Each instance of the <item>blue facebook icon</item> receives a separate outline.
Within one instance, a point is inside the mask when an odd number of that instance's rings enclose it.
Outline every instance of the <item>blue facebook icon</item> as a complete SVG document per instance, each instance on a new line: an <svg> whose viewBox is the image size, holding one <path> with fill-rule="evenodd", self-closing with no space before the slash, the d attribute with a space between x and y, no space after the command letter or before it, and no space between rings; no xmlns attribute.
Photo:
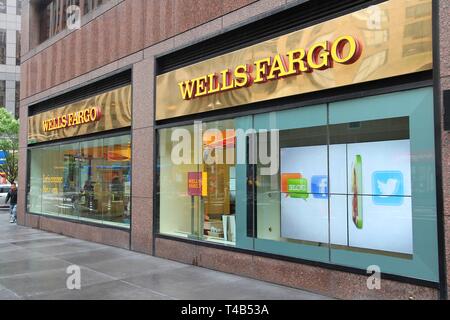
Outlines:
<svg viewBox="0 0 450 320"><path fill-rule="evenodd" d="M327 199L328 197L328 177L326 176L321 175L319 176L312 176L311 181L311 192L313 193L313 197L315 198L322 199Z"/></svg>

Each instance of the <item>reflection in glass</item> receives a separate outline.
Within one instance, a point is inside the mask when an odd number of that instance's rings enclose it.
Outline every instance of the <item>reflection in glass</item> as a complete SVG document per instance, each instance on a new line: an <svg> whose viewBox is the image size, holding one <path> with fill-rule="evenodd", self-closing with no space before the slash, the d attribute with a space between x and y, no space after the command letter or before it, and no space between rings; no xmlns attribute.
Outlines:
<svg viewBox="0 0 450 320"><path fill-rule="evenodd" d="M102 215L101 208L98 206L103 203L102 194L102 182L101 167L103 163L103 139L82 142L80 146L80 166L79 170L80 180L80 199L79 203L80 215L81 218L86 218L101 219Z"/></svg>
<svg viewBox="0 0 450 320"><path fill-rule="evenodd" d="M207 186L201 201L203 201L201 215L203 222L202 230L202 235L205 240L222 242L222 241L235 243L235 215L236 183L236 173L235 169L236 159L236 143L234 127L234 120L209 122L203 125L203 151L204 163L201 167L207 178Z"/></svg>
<svg viewBox="0 0 450 320"><path fill-rule="evenodd" d="M327 158L327 130L326 126L285 130L280 131L280 172L276 175L269 176L260 174L261 163L258 165L256 190L257 196L256 212L257 230L257 238L288 242L296 242L300 241L312 244L328 244L328 196L327 185L328 181Z"/></svg>
<svg viewBox="0 0 450 320"><path fill-rule="evenodd" d="M235 225L236 173L235 168L236 156L235 151L236 143L233 119L202 124L202 128L190 126L163 129L159 131L159 159L160 233L234 245L236 240Z"/></svg>
<svg viewBox="0 0 450 320"><path fill-rule="evenodd" d="M130 202L131 146L130 134L122 136L44 147L30 149L30 173L28 201L28 207L30 212L38 214L55 215L62 216L67 218L101 222L121 226L129 226L131 213Z"/></svg>
<svg viewBox="0 0 450 320"><path fill-rule="evenodd" d="M58 215L61 213L61 209L64 202L63 198L64 182L64 155L60 151L60 146L46 148L45 152L40 152L41 159L40 160L40 172L30 172L31 177L35 176L35 174L40 174L35 178L42 183L41 207L41 211L51 215Z"/></svg>
<svg viewBox="0 0 450 320"><path fill-rule="evenodd" d="M194 237L198 238L198 227L199 223L198 210L198 197L191 197L188 193L188 172L198 172L198 165L194 164L193 139L193 126L180 127L167 129L163 129L159 131L159 180L160 210L160 233L185 237ZM176 162L172 161L172 152L175 157L183 158L183 162ZM186 147L181 150L175 148L182 145ZM179 133L175 136L175 130Z"/></svg>
<svg viewBox="0 0 450 320"><path fill-rule="evenodd" d="M71 144L65 144L60 146L60 153L64 163L57 163L57 170L62 173L62 178L63 186L61 198L61 203L58 205L60 209L59 211L60 215L71 216L78 216L78 208L79 196L78 192L79 180L78 170L79 166L79 143L75 143Z"/></svg>
<svg viewBox="0 0 450 320"><path fill-rule="evenodd" d="M101 172L103 185L101 189L102 195L102 208L103 220L114 223L124 223L129 224L130 209L131 169L131 141L130 136L120 136L122 137L105 138L103 142L104 161L102 166L96 168Z"/></svg>

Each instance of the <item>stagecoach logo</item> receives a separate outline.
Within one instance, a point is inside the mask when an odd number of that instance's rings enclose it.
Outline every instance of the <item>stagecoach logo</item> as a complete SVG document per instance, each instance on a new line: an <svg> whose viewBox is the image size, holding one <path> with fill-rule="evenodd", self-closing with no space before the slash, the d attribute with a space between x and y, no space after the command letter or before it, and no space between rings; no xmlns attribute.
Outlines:
<svg viewBox="0 0 450 320"><path fill-rule="evenodd" d="M252 86L254 84L264 83L268 81L312 72L315 70L325 70L333 67L335 63L346 65L354 63L360 58L362 51L362 45L358 40L349 35L340 37L332 41L324 41L316 43L307 49L298 49L287 52L285 55L280 54L255 61L253 64L244 64L236 66L234 70L226 69L196 78L178 83L182 99L188 100L208 95L240 88Z"/></svg>
<svg viewBox="0 0 450 320"><path fill-rule="evenodd" d="M96 107L92 107L79 111L53 118L42 121L43 129L44 132L47 132L56 130L80 125L95 122L101 119L101 110Z"/></svg>

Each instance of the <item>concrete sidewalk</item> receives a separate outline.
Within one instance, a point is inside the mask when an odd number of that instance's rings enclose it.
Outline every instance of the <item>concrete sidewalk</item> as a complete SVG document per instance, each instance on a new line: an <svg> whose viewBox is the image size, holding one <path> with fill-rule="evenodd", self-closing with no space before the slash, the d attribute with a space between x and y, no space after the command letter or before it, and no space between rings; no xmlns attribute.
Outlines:
<svg viewBox="0 0 450 320"><path fill-rule="evenodd" d="M187 265L125 250L79 240L15 225L9 224L9 216L6 211L0 211L0 299L43 299L47 300L62 299L191 299L197 300L216 299L231 299L235 300L258 299L327 299L322 296L303 291L251 279ZM65 282L69 276L66 272L67 267L75 264L81 267L81 290L68 290Z"/></svg>

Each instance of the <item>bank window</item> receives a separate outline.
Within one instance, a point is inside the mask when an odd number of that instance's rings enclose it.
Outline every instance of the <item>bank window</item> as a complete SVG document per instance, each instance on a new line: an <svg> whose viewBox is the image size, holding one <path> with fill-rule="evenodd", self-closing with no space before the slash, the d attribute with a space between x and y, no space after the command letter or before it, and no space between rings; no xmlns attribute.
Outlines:
<svg viewBox="0 0 450 320"><path fill-rule="evenodd" d="M28 200L29 212L36 214L54 215L72 219L97 222L105 224L128 227L130 223L131 211L131 196L130 192L131 176L131 139L130 135L98 139L46 147L34 148L30 150L30 174Z"/></svg>
<svg viewBox="0 0 450 320"><path fill-rule="evenodd" d="M268 113L233 119L159 130L159 232L163 234L231 245L248 250L364 269L376 263L386 273L433 281L438 280L438 267L436 225L436 187L434 163L434 136L432 92L430 87L402 92ZM241 128L246 128L244 141L239 138ZM242 167L238 158L243 155L245 160ZM228 159L219 163L208 160Z"/></svg>
<svg viewBox="0 0 450 320"><path fill-rule="evenodd" d="M409 134L409 122L407 117L357 122L280 131L279 172L275 175L258 175L256 188L257 194L257 238L271 240L306 244L320 247L327 246L349 250L362 250L409 258L413 253L413 247L411 197L411 158ZM374 235L383 234L382 238ZM257 165L260 173L261 165Z"/></svg>
<svg viewBox="0 0 450 320"><path fill-rule="evenodd" d="M160 214L160 233L232 245L236 242L236 222L235 218L236 206L236 144L233 119L196 125L159 130L160 141L159 176Z"/></svg>

